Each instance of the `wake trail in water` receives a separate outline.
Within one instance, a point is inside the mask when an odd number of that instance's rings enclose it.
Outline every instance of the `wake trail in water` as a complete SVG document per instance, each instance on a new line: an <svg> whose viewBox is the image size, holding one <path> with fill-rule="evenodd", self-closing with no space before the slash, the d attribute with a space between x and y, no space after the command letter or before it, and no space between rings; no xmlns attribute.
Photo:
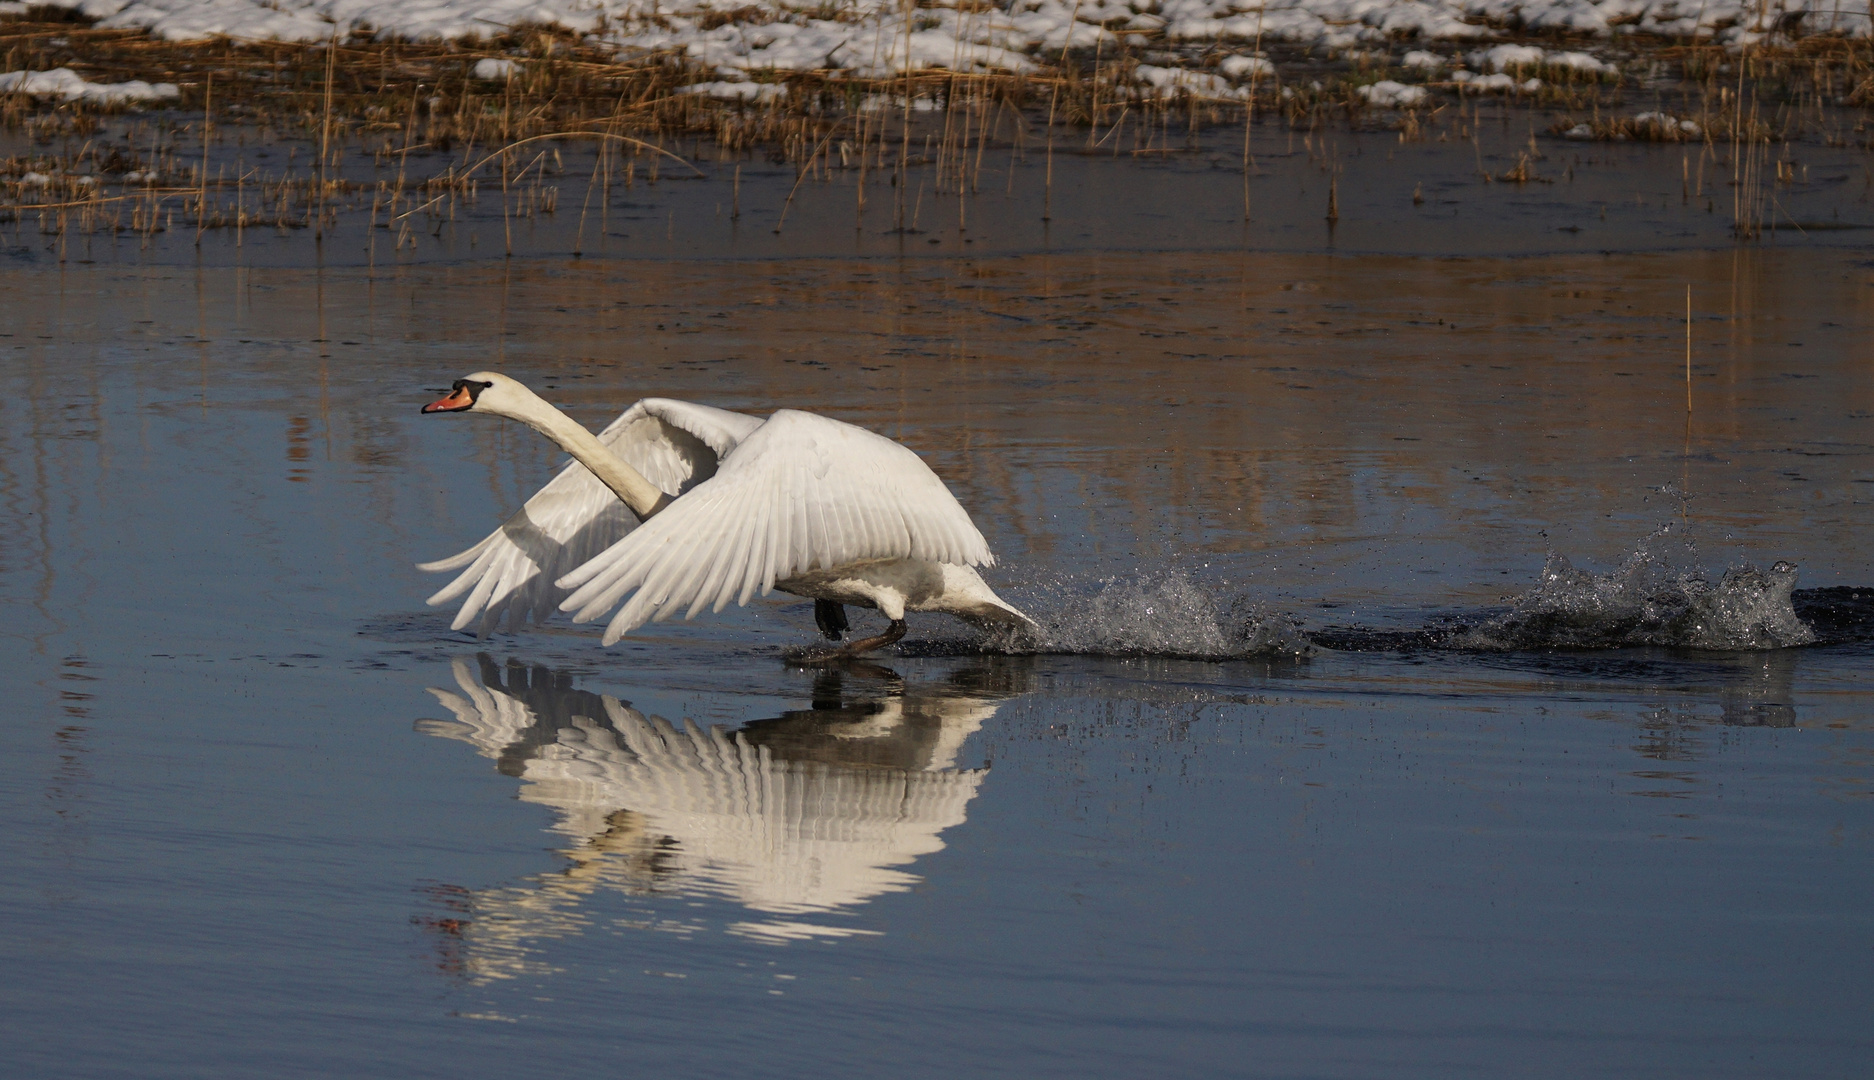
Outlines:
<svg viewBox="0 0 1874 1080"><path fill-rule="evenodd" d="M1642 560L1631 559L1616 571L1599 575L1575 568L1564 555L1550 554L1537 587L1514 601L1512 610L1473 629L1451 635L1449 647L1479 650L1582 649L1657 646L1710 650L1743 651L1784 648L1816 643L1818 635L1797 615L1792 598L1798 575L1795 565L1780 560L1766 570L1748 564L1728 569L1715 585L1703 573L1662 574Z"/></svg>
<svg viewBox="0 0 1874 1080"><path fill-rule="evenodd" d="M1745 562L1714 576L1699 566L1696 544L1671 525L1643 539L1617 567L1602 574L1577 567L1563 554L1550 552L1536 584L1498 608L1448 615L1415 630L1339 625L1307 629L1302 618L1267 605L1225 583L1204 584L1185 568L1148 570L1090 581L1061 580L1022 600L1039 627L1031 632L993 640L979 650L1000 653L1172 658L1198 660L1305 659L1320 650L1367 651L1523 652L1658 647L1703 651L1753 651L1874 640L1874 588L1831 588L1797 592L1798 567L1782 560L1764 569Z"/></svg>

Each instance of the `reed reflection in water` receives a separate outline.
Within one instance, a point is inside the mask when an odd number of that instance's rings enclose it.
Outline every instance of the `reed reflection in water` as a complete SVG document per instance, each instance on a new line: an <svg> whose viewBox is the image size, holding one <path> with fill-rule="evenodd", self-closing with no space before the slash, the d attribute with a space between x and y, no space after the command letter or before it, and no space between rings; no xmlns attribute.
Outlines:
<svg viewBox="0 0 1874 1080"><path fill-rule="evenodd" d="M768 941L878 933L796 917L837 912L882 894L909 889L921 879L902 868L944 847L941 833L962 823L988 769L954 767L965 740L994 715L1002 702L1028 690L1026 668L1006 666L964 669L938 684L911 684L878 664L853 663L818 676L812 706L732 730L646 715L617 697L578 689L567 674L510 660L504 669L482 654L452 662L457 689L429 690L454 718L416 720L417 731L467 742L523 784L518 797L556 811L555 831L576 841L561 852L572 865L516 886L437 898L466 917L441 921L462 943L459 969L479 980L529 971L529 941L579 934L588 926L580 904L595 892L610 888L628 895L708 894L728 898L765 917L734 924L730 931ZM690 932L689 924L660 924L660 928Z"/></svg>

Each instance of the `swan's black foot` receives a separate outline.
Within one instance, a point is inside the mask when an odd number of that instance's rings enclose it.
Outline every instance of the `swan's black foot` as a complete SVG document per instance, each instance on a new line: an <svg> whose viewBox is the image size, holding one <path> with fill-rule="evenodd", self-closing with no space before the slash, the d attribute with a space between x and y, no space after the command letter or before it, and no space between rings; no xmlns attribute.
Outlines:
<svg viewBox="0 0 1874 1080"><path fill-rule="evenodd" d="M816 598L814 606L816 624L824 637L833 641L840 641L849 627L844 605L839 602Z"/></svg>
<svg viewBox="0 0 1874 1080"><path fill-rule="evenodd" d="M813 665L847 661L892 644L903 638L908 630L904 620L893 620L882 634L850 642L838 648L827 650L801 650L788 653L785 657L789 663L804 665Z"/></svg>

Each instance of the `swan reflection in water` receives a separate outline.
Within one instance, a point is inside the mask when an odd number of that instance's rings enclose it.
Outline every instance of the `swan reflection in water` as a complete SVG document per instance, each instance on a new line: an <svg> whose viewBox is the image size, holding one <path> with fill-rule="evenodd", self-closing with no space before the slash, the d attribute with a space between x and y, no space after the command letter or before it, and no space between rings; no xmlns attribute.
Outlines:
<svg viewBox="0 0 1874 1080"><path fill-rule="evenodd" d="M519 885L470 893L443 888L434 897L457 917L426 920L453 937L451 965L480 980L536 971L533 941L582 933L589 927L584 898L606 888L633 895L717 895L734 901L763 917L730 925L731 931L771 942L875 932L804 920L911 887L921 879L903 868L944 846L941 833L961 822L987 771L954 767L964 741L994 715L1002 702L1027 691L1027 668L1004 660L954 671L941 683L909 684L887 668L857 662L819 674L811 707L730 730L645 715L618 698L577 689L567 674L479 657L454 660L455 689L429 690L454 718L417 720L417 731L467 742L522 784L520 799L551 807L559 817L552 829L573 839L563 871L535 875ZM701 928L679 920L650 917L642 925L684 934Z"/></svg>

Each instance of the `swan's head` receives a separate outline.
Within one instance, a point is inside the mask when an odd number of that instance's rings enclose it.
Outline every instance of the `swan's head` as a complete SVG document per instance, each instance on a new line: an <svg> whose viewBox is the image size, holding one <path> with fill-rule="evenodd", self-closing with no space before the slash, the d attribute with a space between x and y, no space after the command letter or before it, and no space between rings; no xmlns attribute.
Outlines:
<svg viewBox="0 0 1874 1080"><path fill-rule="evenodd" d="M447 396L422 407L422 413L474 411L518 418L525 416L540 399L524 385L504 375L489 371L480 371L456 380Z"/></svg>

